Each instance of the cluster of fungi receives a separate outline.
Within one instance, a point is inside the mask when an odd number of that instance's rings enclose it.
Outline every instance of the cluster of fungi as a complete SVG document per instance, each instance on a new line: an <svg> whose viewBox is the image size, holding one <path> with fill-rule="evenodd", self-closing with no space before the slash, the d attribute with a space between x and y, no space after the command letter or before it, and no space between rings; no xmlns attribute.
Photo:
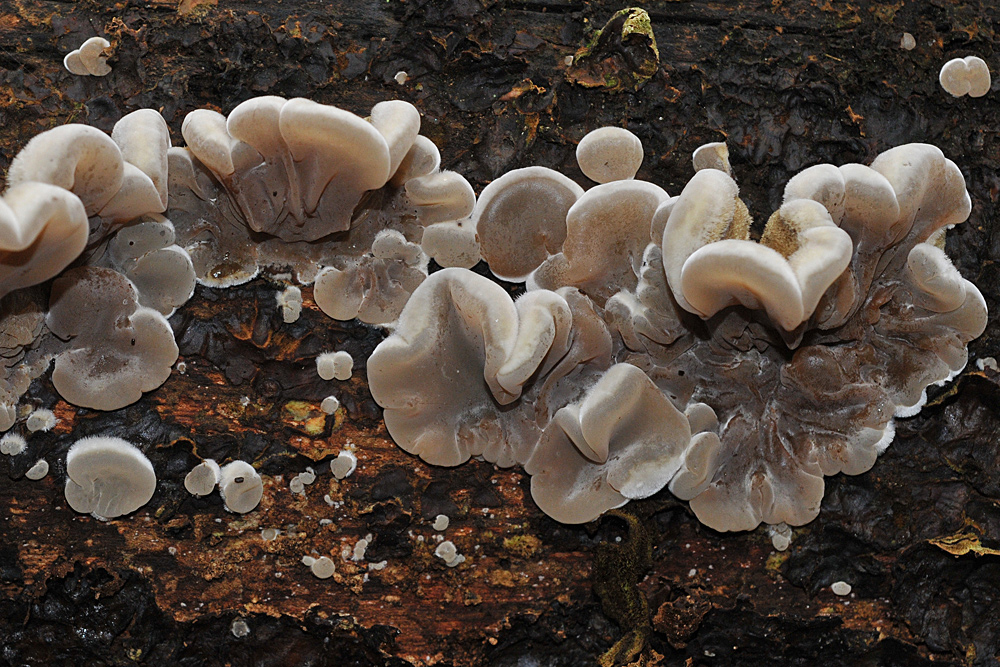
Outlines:
<svg viewBox="0 0 1000 667"><path fill-rule="evenodd" d="M576 156L589 188L545 166L516 169L491 182L478 197L464 176L442 169L437 146L419 134L420 114L409 102L383 101L366 118L314 101L266 96L240 103L226 116L211 110L193 111L182 122L183 147L174 147L161 114L145 108L122 117L109 135L87 125L64 125L34 137L14 159L0 208L0 431L16 427L20 397L52 366L52 385L69 404L98 411L122 409L167 380L179 354L168 319L202 285L215 290L243 283L265 270L290 271L331 319L360 321L389 331L367 362L369 387L398 446L434 465L455 466L477 456L502 467L521 466L531 477L531 495L543 512L566 524L590 521L605 511L667 488L716 530L749 530L761 523L803 525L818 514L826 475L866 472L894 438L894 420L920 411L928 386L948 381L966 366L968 342L983 332L987 313L982 294L959 274L943 251L946 229L969 218L971 204L960 169L932 145L912 144L886 150L869 166L819 164L790 179L781 205L756 235L722 144L706 144L694 154L695 174L676 197L635 176L644 157L640 140L623 128L600 128L581 140ZM69 453L66 495L72 508L106 518L132 512L152 497L156 476L138 447L107 436L82 440ZM260 499L260 480L252 465L237 460L221 468L212 461L189 480L191 493L208 494L218 485L231 511L251 511ZM469 269L483 260L496 278L525 286L516 301L501 285Z"/></svg>

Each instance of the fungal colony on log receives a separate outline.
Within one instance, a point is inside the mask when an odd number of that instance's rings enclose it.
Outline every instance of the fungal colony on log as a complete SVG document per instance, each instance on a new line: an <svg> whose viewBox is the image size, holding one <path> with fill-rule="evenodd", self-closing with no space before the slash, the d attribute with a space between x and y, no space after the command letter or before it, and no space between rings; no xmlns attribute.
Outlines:
<svg viewBox="0 0 1000 667"><path fill-rule="evenodd" d="M216 289L245 283L264 270L290 271L328 317L382 326L389 333L367 362L368 384L396 444L432 464L452 467L477 456L502 467L521 466L531 478L531 495L544 513L566 524L590 521L605 511L667 488L716 530L749 530L762 523L802 525L818 515L826 475L865 473L894 438L894 421L920 411L929 385L946 383L966 366L968 342L984 331L987 313L981 292L959 274L943 251L946 230L968 219L972 205L960 169L932 145L892 147L868 165L814 165L793 177L757 239L722 143L705 145L693 154L694 175L677 196L635 177L644 156L640 139L623 128L599 128L581 140L576 154L582 172L596 183L586 188L555 170L537 166L514 170L491 182L478 197L462 174L441 170L438 148L421 134L417 109L404 101L380 102L366 118L314 101L266 96L242 102L228 114L195 110L182 123L183 147L172 147L167 125L156 111L143 108L120 119L110 135L77 123L52 129L32 139L13 161L0 206L0 426L0 452L18 457L26 445L17 423L19 398L52 366L52 385L66 401L81 408L116 411L166 382L179 355L168 318L192 296L196 283ZM131 513L152 498L157 478L141 448L109 434L79 440L66 457L66 498L73 509L105 519ZM252 512L262 497L262 481L251 462L205 460L183 480L192 495L220 493L229 511ZM341 350L319 356L316 371L325 379L347 380L354 360ZM295 285L276 297L286 323L298 319L303 293ZM469 270L482 259L496 278L524 286L516 300L500 284ZM357 458L345 451L333 466L339 477L351 474ZM84 66L101 52L85 45L66 67ZM978 94L978 84L943 69L941 82L966 81L963 92ZM463 558L443 542L437 555L456 566ZM330 577L333 565L310 558L315 576ZM47 414L28 419L27 432L50 427ZM292 480L292 492L315 479L310 470ZM321 409L333 415L341 404L332 394Z"/></svg>

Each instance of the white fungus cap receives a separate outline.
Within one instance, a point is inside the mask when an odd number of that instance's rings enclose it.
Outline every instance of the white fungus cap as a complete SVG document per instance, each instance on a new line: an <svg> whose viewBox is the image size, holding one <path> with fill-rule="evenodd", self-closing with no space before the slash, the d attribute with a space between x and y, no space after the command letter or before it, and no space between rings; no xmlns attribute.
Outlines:
<svg viewBox="0 0 1000 667"><path fill-rule="evenodd" d="M66 461L67 476L65 496L72 510L82 513L90 513L96 518L105 520L131 513L146 504L151 498L156 486L156 476L151 463L138 448L121 438L113 437L94 436L79 440L69 450Z"/></svg>
<svg viewBox="0 0 1000 667"><path fill-rule="evenodd" d="M26 427L31 432L36 432L41 431L45 432L49 431L55 426L58 421L51 410L44 408L40 408L33 411L26 420Z"/></svg>
<svg viewBox="0 0 1000 667"><path fill-rule="evenodd" d="M353 359L350 354L344 351L322 353L317 358L317 371L321 378L325 380L346 380L350 379L353 368Z"/></svg>
<svg viewBox="0 0 1000 667"><path fill-rule="evenodd" d="M83 76L105 76L111 72L111 67L107 65L107 57L102 52L111 46L109 41L101 37L92 37L84 42L81 47L72 51L65 56L63 63L67 70L76 75Z"/></svg>
<svg viewBox="0 0 1000 667"><path fill-rule="evenodd" d="M328 556L321 556L310 565L310 569L313 575L321 579L326 579L332 576L335 572L335 564Z"/></svg>
<svg viewBox="0 0 1000 667"><path fill-rule="evenodd" d="M602 127L588 133L577 146L576 155L577 161L585 176L598 183L607 183L612 181L633 179L641 165L644 153L641 142L638 137L626 129L617 127Z"/></svg>
<svg viewBox="0 0 1000 667"><path fill-rule="evenodd" d="M11 456L19 455L24 452L27 446L27 440L22 436L15 433L5 433L0 440L0 453Z"/></svg>
<svg viewBox="0 0 1000 667"><path fill-rule="evenodd" d="M705 169L715 169L731 175L731 168L729 160L729 153L728 148L725 142L713 142L702 145L693 152L692 156L692 160L695 171L699 171Z"/></svg>
<svg viewBox="0 0 1000 667"><path fill-rule="evenodd" d="M939 81L942 87L954 97L961 97L967 94L971 97L980 97L989 92L991 85L991 76L988 66L984 60L976 56L967 56L969 57L952 59L942 66L939 76Z"/></svg>
<svg viewBox="0 0 1000 667"><path fill-rule="evenodd" d="M284 290L276 295L276 301L282 312L282 318L285 323L293 323L297 321L301 315L302 305L302 298L301 289L296 286L289 286Z"/></svg>
<svg viewBox="0 0 1000 667"><path fill-rule="evenodd" d="M253 466L244 461L236 460L221 468L221 476L219 484L220 494L228 511L239 513L248 513L257 507L263 495L263 482Z"/></svg>
<svg viewBox="0 0 1000 667"><path fill-rule="evenodd" d="M357 459L353 452L345 450L339 453L337 457L331 462L330 467L332 473L339 481L351 475L357 467Z"/></svg>
<svg viewBox="0 0 1000 667"><path fill-rule="evenodd" d="M326 414L330 415L334 414L341 405L339 400L334 396L328 396L321 401L320 409Z"/></svg>
<svg viewBox="0 0 1000 667"><path fill-rule="evenodd" d="M831 591L835 594L839 596L845 596L851 593L852 587L849 583L842 581L838 581L831 584Z"/></svg>
<svg viewBox="0 0 1000 667"><path fill-rule="evenodd" d="M907 32L904 32L901 37L900 42L900 47L903 49L908 51L914 49L916 46L916 41L913 35Z"/></svg>
<svg viewBox="0 0 1000 667"><path fill-rule="evenodd" d="M25 475L27 479L35 481L43 478L48 474L49 468L49 464L43 459L39 459L26 473Z"/></svg>
<svg viewBox="0 0 1000 667"><path fill-rule="evenodd" d="M443 560L447 563L454 561L458 557L458 552L456 547L449 539L440 543L435 550L435 555Z"/></svg>
<svg viewBox="0 0 1000 667"><path fill-rule="evenodd" d="M450 523L450 520L448 516L439 513L436 517L431 527L436 531L443 531L447 529Z"/></svg>
<svg viewBox="0 0 1000 667"><path fill-rule="evenodd" d="M221 470L218 464L212 459L207 459L194 467L185 477L184 484L187 491L193 495L201 497L209 494L213 492L221 478Z"/></svg>

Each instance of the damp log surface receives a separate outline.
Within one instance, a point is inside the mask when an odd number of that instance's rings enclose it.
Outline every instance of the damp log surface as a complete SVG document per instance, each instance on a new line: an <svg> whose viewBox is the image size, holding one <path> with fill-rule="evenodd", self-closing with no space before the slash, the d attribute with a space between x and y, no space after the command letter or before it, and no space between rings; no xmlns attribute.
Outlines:
<svg viewBox="0 0 1000 667"><path fill-rule="evenodd" d="M111 414L79 410L59 400L47 378L36 382L22 403L53 408L60 421L52 432L32 434L26 455L0 460L0 657L4 664L517 665L993 664L1000 653L1000 376L974 361L1000 352L1000 225L996 224L1000 114L995 91L982 99L951 98L937 84L939 66L952 57L978 54L995 68L1000 7L986 2L660 1L647 4L656 51L640 21L623 41L620 22L596 37L622 3L355 0L80 2L4 0L0 4L0 171L32 135L65 122L84 122L108 131L121 115L143 106L161 110L178 145L183 115L203 106L226 112L253 95L303 96L362 114L384 98L411 100L423 113L423 132L440 146L444 166L466 175L477 189L511 168L541 163L584 183L572 155L584 133L602 125L628 126L645 144L645 160L638 176L677 194L692 172L689 155L701 143L726 140L743 197L757 219L767 219L791 174L817 162L867 162L888 147L917 140L936 144L963 169L974 202L972 218L948 234L948 254L985 295L992 313L986 334L970 346L970 367L951 384L935 390L920 415L899 422L895 442L866 475L829 477L820 518L795 532L788 551L775 552L765 531L720 535L704 528L667 491L585 527L560 526L531 504L526 475L475 461L455 469L431 468L398 449L388 437L365 383L365 360L384 334L356 323L335 323L317 310L306 288L302 319L285 325L275 299L281 280L263 278L227 292L201 288L172 321L185 369L133 406ZM141 444L160 479L153 500L133 516L105 523L74 514L62 499L66 450L77 438L94 434L117 435ZM206 457L254 461L266 481L263 504L245 517L226 513L217 495L195 500L182 488L185 472ZM63 55L97 33L113 43L109 77L76 77L61 68ZM314 372L317 353L346 348L355 358L354 378L326 383ZM444 534L468 560L454 569L435 556L437 513L452 518ZM341 482L329 473L329 457L354 445L359 469ZM315 579L299 559L325 553L338 564L332 579ZM319 475L303 496L290 493L288 481L310 465ZM32 483L23 474L40 457L52 464L48 477ZM373 541L359 561L341 556L370 533ZM340 397L341 410L327 418L318 405L330 393ZM830 593L836 580L854 586L846 598ZM916 49L899 48L904 30L915 36ZM243 619L250 634L234 636L234 620ZM260 537L266 527L282 531L273 542Z"/></svg>

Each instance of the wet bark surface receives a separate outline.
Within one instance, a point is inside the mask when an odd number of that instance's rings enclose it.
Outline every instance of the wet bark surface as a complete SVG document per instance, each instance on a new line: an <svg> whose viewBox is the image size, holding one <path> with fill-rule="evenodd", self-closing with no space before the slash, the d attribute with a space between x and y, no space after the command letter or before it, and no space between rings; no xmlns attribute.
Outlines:
<svg viewBox="0 0 1000 667"><path fill-rule="evenodd" d="M815 163L867 162L884 149L916 140L936 144L963 170L974 203L971 219L948 234L948 254L985 295L992 314L986 334L970 345L970 365L953 383L933 391L919 416L898 421L895 442L866 475L829 477L820 518L794 532L789 550L776 552L765 530L725 535L706 529L667 491L586 526L562 526L545 517L530 501L527 475L475 461L455 469L429 467L392 444L365 384L365 360L384 333L357 323L335 323L317 310L306 287L302 319L285 325L274 297L285 285L273 277L224 291L203 288L171 319L185 368L133 406L110 414L75 408L61 401L46 378L35 382L22 404L53 409L60 421L51 432L31 434L26 454L0 458L0 657L5 664L520 665L994 664L1000 653L1000 375L974 362L1000 352L997 202L1000 110L994 97L954 99L937 85L938 69L949 58L977 54L994 67L1000 9L988 2L820 2L816 0L649 2L654 45L640 24L625 32L622 19L597 36L622 3L332 0L79 3L0 1L0 169L34 134L65 122L84 122L108 131L123 114L141 107L160 109L179 145L182 116L204 106L225 112L256 95L304 96L364 115L377 101L401 97L423 113L423 132L440 146L444 167L463 173L477 189L509 169L540 163L585 182L573 158L576 141L599 125L625 125L642 139L647 157L638 175L676 194L691 175L690 153L703 142L726 140L743 197L757 220L766 220L790 175ZM143 445L160 479L152 501L134 515L104 523L72 512L62 498L66 450L77 438L94 434L116 435ZM183 475L205 457L251 460L265 478L264 501L248 516L228 514L217 495L198 500L183 490ZM77 77L62 69L62 56L93 35L107 36L114 52L108 77ZM315 356L329 349L347 349L355 359L354 377L345 383L324 383L315 373ZM358 471L339 482L329 471L329 458L350 445L357 447ZM338 568L331 580L315 579L300 558L331 554ZM440 535L454 542L467 561L451 569L433 553ZM288 491L289 479L310 465L319 476L301 497ZM23 475L39 457L52 465L48 477L33 483ZM358 561L340 555L371 533L371 545ZM342 409L328 418L318 405L331 392L340 398ZM452 518L443 534L430 526L437 513ZM847 597L830 592L837 580L854 586ZM899 48L904 30L916 37L916 49ZM275 540L261 538L265 527L282 531Z"/></svg>

